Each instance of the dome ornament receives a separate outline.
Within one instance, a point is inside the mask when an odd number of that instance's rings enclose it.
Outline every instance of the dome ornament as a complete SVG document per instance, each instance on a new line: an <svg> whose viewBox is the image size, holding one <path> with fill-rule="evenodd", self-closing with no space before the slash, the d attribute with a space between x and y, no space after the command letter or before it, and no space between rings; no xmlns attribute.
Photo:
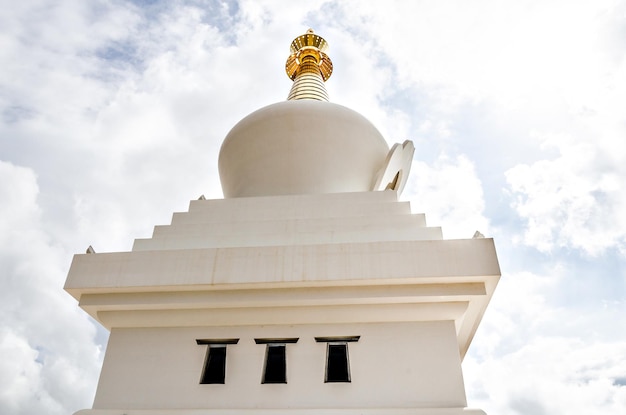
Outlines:
<svg viewBox="0 0 626 415"><path fill-rule="evenodd" d="M393 190L401 194L406 184L411 167L415 148L413 142L409 140L405 140L402 144L396 143L389 152L383 166L376 176L375 183L373 189L374 191Z"/></svg>
<svg viewBox="0 0 626 415"><path fill-rule="evenodd" d="M294 81L287 100L310 99L324 101L329 101L328 94L326 90L324 82L331 76L333 68L332 61L325 52L328 48L327 42L310 28L306 33L294 39L291 44L290 49L291 53L286 62L285 69L288 77Z"/></svg>

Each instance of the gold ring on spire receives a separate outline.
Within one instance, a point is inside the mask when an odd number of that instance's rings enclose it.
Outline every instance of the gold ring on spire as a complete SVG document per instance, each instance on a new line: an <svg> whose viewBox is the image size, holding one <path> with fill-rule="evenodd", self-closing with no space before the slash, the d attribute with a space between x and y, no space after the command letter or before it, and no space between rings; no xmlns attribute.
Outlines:
<svg viewBox="0 0 626 415"><path fill-rule="evenodd" d="M309 29L306 34L299 36L293 40L290 46L290 50L291 54L286 63L286 72L290 79L294 80L301 65L305 58L309 56L314 58L319 67L322 78L325 82L331 76L333 69L333 65L331 59L325 52L328 48L328 43L320 36L315 34L313 30Z"/></svg>
<svg viewBox="0 0 626 415"><path fill-rule="evenodd" d="M328 101L328 95L324 83L332 74L333 66L332 61L325 52L328 48L327 42L321 37L315 34L313 30L309 29L306 33L294 39L290 46L290 55L287 60L285 68L288 77L294 81L287 100L310 99Z"/></svg>

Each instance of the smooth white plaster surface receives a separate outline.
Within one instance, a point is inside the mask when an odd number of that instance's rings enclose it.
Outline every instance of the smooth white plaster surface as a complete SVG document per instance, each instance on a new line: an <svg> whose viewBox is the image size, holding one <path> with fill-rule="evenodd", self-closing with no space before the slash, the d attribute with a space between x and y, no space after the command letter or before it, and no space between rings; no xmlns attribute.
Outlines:
<svg viewBox="0 0 626 415"><path fill-rule="evenodd" d="M297 100L276 103L255 111L236 124L226 137L220 151L218 164L224 198L252 196L312 194L369 191L373 189L377 174L384 166L389 149L387 143L371 122L356 112L340 105L317 100Z"/></svg>
<svg viewBox="0 0 626 415"><path fill-rule="evenodd" d="M464 407L466 403L453 322L436 322L338 325L334 324L312 325L130 329L113 329L95 401L94 408L156 409L161 408L299 408ZM352 383L324 383L326 344L316 342L314 336L341 336L360 335L359 341L348 344ZM296 344L287 344L287 384L261 384L266 345L256 345L253 338L278 338L300 338ZM208 346L196 344L196 339L211 339L240 338L238 345L227 345L226 376L225 384L209 385L199 383Z"/></svg>
<svg viewBox="0 0 626 415"><path fill-rule="evenodd" d="M191 202L189 212L174 214L171 225L156 227L152 238L136 241L132 252L75 255L65 288L79 300L82 307L112 331L93 410L80 411L82 415L200 414L286 412L292 413L353 414L478 415L483 411L467 411L460 364L495 287L500 273L492 239L442 240L440 228L427 227L424 215L411 215L408 203L398 201L394 191L240 198ZM352 383L323 383L325 345L314 341L314 336L362 336L358 343L349 343ZM298 343L288 345L288 383L284 385L263 385L260 380L265 346L254 344L254 337L299 337ZM197 346L195 339L240 337L240 344L228 346L226 385L200 385L199 381L207 346Z"/></svg>

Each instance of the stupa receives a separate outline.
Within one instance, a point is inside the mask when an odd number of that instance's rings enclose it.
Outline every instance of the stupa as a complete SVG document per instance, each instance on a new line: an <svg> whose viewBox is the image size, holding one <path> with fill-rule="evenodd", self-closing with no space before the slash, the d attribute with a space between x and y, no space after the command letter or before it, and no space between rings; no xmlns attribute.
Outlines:
<svg viewBox="0 0 626 415"><path fill-rule="evenodd" d="M390 147L375 127L357 112L329 102L324 82L331 76L333 68L324 39L311 30L293 40L285 71L294 82L287 101L264 107L241 120L226 136L218 159L224 200L191 200L188 212L174 213L170 225L155 226L152 238L136 240L131 252L79 254L73 260L65 287L85 311L111 331L93 408L77 412L82 415L336 414L477 415L485 412L467 408L461 364L501 274L492 238L444 240L440 228L426 226L424 214L412 214L409 203L397 200L407 180L414 149L410 140Z"/></svg>

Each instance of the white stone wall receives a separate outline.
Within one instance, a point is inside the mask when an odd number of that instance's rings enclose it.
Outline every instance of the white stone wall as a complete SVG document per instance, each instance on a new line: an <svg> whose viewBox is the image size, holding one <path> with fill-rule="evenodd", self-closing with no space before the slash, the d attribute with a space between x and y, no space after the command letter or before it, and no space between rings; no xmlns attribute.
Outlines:
<svg viewBox="0 0 626 415"><path fill-rule="evenodd" d="M136 240L132 252L85 254L75 256L64 288L78 300L82 308L112 331L93 409L78 412L82 415L273 415L277 413L308 415L480 415L481 411L467 410L460 364L501 274L492 239L443 240L440 227L427 227L424 214L412 214L408 202L398 202L395 191L371 192L243 198L192 201L188 212L175 213L170 225L156 226L152 238ZM327 344L314 341L317 336L361 336L358 342L348 343L351 373L351 383L324 383ZM287 384L265 384L261 383L266 347L255 343L254 338L297 338L297 344L287 344ZM239 343L227 346L226 384L199 384L208 346L195 344L197 339L239 338Z"/></svg>
<svg viewBox="0 0 626 415"><path fill-rule="evenodd" d="M452 321L435 322L333 325L317 325L118 329L112 331L93 409L119 409L266 408L368 408L395 407L403 408L465 407L465 396L455 329ZM351 383L324 383L326 344L315 342L315 336L354 336L360 336L360 340L348 344L351 375ZM288 338L299 337L297 344L287 344L287 384L261 384L266 345L255 344L254 338ZM225 384L199 384L208 345L196 345L196 339L239 338L239 344L227 345L226 377Z"/></svg>

